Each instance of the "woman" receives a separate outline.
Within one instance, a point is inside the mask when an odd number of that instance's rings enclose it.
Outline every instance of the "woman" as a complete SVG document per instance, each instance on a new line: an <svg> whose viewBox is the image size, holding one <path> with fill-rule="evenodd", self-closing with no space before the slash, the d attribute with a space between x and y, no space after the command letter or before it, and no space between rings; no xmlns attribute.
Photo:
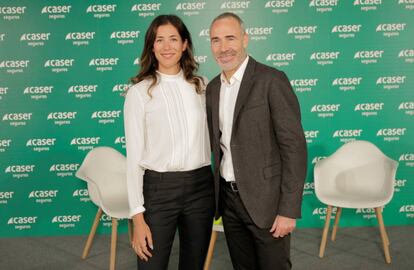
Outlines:
<svg viewBox="0 0 414 270"><path fill-rule="evenodd" d="M138 269L143 270L149 269L158 270L167 269L169 257L175 234L178 228L180 243L179 269L202 270L209 243L214 212L214 187L210 165L210 151L205 109L204 83L202 78L195 75L198 66L193 57L191 36L181 19L173 15L160 15L153 20L146 33L144 47L141 57L141 71L132 80L134 84L127 92L124 107L124 114L127 157L127 178L129 201L134 227L132 245L138 257Z"/></svg>

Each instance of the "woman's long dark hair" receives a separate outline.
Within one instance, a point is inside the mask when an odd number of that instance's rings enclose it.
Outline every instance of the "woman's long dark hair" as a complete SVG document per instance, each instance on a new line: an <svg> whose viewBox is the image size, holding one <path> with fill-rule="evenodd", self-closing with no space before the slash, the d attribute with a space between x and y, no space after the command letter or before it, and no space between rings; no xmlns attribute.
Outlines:
<svg viewBox="0 0 414 270"><path fill-rule="evenodd" d="M135 84L147 79L153 80L148 90L148 95L151 96L151 89L157 84L157 78L156 71L158 68L158 62L153 51L153 47L156 37L158 27L164 25L170 24L176 28L183 42L187 41L187 49L184 51L180 60L180 66L183 71L185 79L190 83L194 84L196 92L200 94L204 89L204 82L202 78L195 74L198 69L198 63L195 61L193 53L193 46L191 36L186 26L178 16L172 15L158 15L152 22L145 35L144 47L141 55L140 62L141 67L139 73L135 76L131 78L131 82Z"/></svg>

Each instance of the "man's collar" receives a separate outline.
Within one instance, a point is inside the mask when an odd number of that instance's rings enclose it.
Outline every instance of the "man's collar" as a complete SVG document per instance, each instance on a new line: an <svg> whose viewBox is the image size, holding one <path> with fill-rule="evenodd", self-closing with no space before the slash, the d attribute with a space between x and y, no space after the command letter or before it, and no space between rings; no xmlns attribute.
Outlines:
<svg viewBox="0 0 414 270"><path fill-rule="evenodd" d="M235 80L241 82L246 68L249 60L249 56L248 54L244 60L237 70L227 82L226 76L225 76L223 71L222 70L220 77L222 85L223 84L233 84Z"/></svg>

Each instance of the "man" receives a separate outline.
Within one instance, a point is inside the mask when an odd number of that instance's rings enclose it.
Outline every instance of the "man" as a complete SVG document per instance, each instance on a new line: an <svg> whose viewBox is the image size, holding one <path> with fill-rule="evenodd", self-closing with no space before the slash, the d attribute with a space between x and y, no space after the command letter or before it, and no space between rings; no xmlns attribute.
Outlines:
<svg viewBox="0 0 414 270"><path fill-rule="evenodd" d="M215 165L215 187L217 208L216 217L222 214L225 233L234 269L264 270L291 269L290 252L290 234L296 225L296 219L300 218L303 187L306 170L307 149L301 122L299 104L286 75L282 72L259 63L245 53L249 39L241 19L233 13L223 13L214 19L210 27L211 50L222 72L208 84L206 92L207 117Z"/></svg>

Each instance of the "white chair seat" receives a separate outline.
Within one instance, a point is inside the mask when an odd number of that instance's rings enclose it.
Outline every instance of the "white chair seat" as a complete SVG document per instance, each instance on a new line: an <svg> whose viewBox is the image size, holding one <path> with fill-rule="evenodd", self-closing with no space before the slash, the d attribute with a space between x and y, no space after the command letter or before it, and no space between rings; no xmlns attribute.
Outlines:
<svg viewBox="0 0 414 270"><path fill-rule="evenodd" d="M365 194L360 193L350 194L349 193L345 195L340 193L334 193L330 194L325 194L318 199L325 204L343 208L370 208L381 207L389 202L381 194L371 194L363 193Z"/></svg>

